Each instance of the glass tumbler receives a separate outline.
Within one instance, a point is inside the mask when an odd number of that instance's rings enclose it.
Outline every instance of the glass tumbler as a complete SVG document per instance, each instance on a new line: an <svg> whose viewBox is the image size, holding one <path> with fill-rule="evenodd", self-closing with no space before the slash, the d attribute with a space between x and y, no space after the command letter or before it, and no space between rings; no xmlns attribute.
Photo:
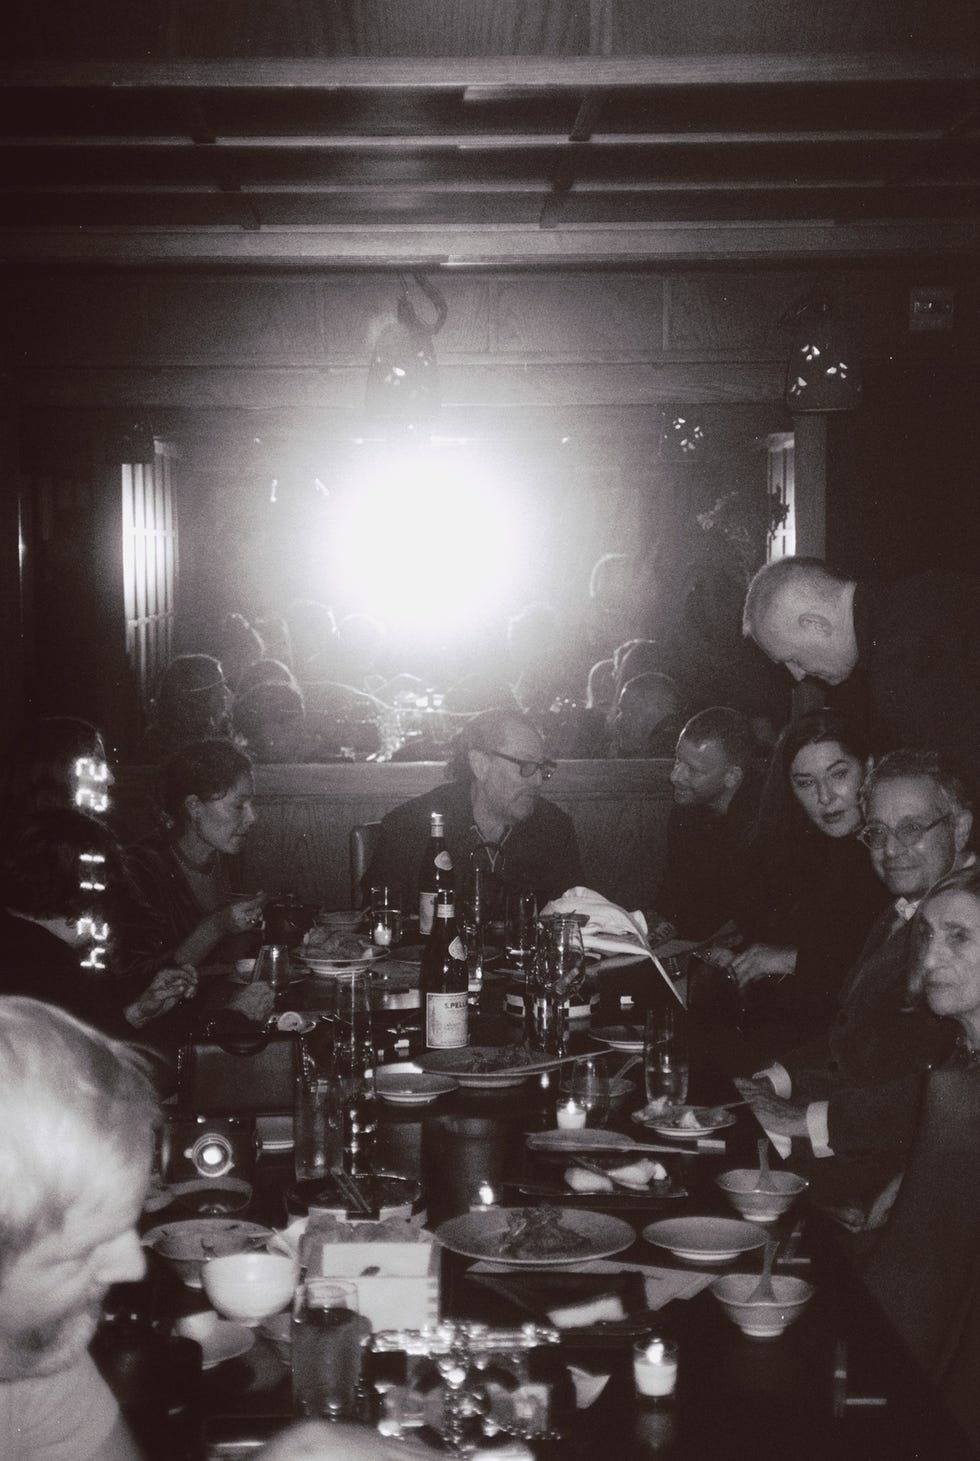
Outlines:
<svg viewBox="0 0 980 1461"><path fill-rule="evenodd" d="M292 1317L292 1383L294 1412L298 1415L324 1418L333 1421L352 1418L355 1414L360 1376L362 1328L359 1312L357 1288L354 1282L331 1278L313 1278L298 1286L294 1298Z"/></svg>
<svg viewBox="0 0 980 1461"><path fill-rule="evenodd" d="M689 1068L688 1044L685 1012L678 1007L666 1006L660 1010L650 1011L647 1016L644 1045L644 1072L646 1095L649 1102L665 1098L668 1105L683 1105L687 1099Z"/></svg>

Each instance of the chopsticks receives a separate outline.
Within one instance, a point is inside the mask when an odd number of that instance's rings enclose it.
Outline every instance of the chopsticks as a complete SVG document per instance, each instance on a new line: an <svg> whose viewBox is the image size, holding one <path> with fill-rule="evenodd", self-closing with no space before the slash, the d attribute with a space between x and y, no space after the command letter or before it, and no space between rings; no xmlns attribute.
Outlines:
<svg viewBox="0 0 980 1461"><path fill-rule="evenodd" d="M377 1221L379 1216L378 1202L368 1198L356 1179L344 1170L339 1168L330 1173L347 1204L347 1218L362 1217L369 1220Z"/></svg>

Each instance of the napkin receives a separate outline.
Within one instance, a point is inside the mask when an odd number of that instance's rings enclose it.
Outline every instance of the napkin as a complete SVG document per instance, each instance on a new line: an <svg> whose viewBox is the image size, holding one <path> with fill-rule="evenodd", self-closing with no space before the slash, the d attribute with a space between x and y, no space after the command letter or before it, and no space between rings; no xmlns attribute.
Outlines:
<svg viewBox="0 0 980 1461"><path fill-rule="evenodd" d="M588 921L583 930L583 942L587 951L618 953L648 953L646 921L641 911L629 913L597 892L583 887L573 887L546 905L541 915L578 913L587 915Z"/></svg>

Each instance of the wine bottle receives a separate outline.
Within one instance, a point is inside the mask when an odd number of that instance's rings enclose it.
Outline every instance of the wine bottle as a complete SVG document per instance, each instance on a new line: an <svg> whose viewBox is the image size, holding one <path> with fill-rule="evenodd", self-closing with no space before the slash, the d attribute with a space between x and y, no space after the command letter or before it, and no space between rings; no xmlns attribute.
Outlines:
<svg viewBox="0 0 980 1461"><path fill-rule="evenodd" d="M459 1048L468 1044L468 975L466 951L457 929L452 893L442 890L437 895L432 931L421 960L420 984L425 1046L431 1049Z"/></svg>
<svg viewBox="0 0 980 1461"><path fill-rule="evenodd" d="M434 810L430 815L430 837L421 861L418 884L419 888L419 930L422 937L426 938L431 934L436 897L439 892L445 890L452 895L454 891L453 864L445 845L444 830L444 815Z"/></svg>

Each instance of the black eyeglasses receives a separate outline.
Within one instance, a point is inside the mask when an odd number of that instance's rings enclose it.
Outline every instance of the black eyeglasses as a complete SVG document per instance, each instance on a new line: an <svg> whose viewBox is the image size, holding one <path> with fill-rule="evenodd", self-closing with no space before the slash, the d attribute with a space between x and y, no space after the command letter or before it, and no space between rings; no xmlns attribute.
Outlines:
<svg viewBox="0 0 980 1461"><path fill-rule="evenodd" d="M557 769L557 763L550 760L539 761L522 759L496 750L486 750L484 754L497 757L518 766L522 778L529 779L539 772L543 781L549 781Z"/></svg>
<svg viewBox="0 0 980 1461"><path fill-rule="evenodd" d="M927 824L913 818L903 819L894 829L881 822L868 823L857 835L858 840L873 851L884 851L887 846L889 838L893 836L900 845L907 850L912 848L930 831L940 824L949 820L950 814L944 814Z"/></svg>

